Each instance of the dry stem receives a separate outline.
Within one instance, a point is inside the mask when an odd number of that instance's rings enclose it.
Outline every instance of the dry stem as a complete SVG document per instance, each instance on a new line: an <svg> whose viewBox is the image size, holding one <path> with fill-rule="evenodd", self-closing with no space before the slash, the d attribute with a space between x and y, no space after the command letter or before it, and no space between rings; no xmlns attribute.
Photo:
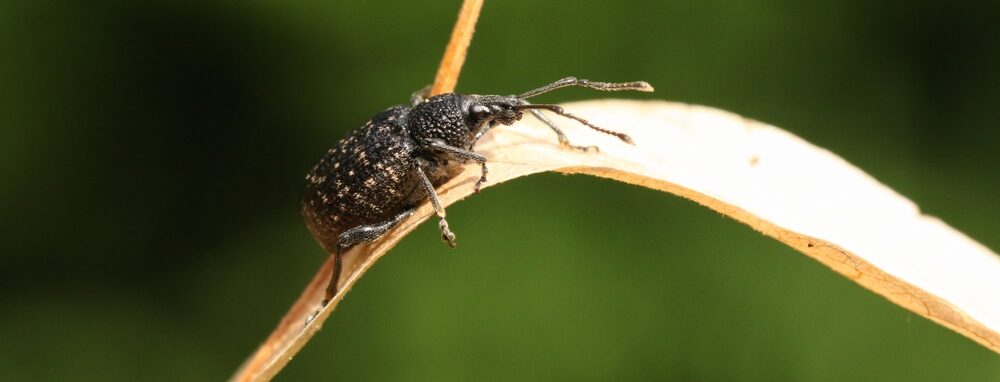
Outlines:
<svg viewBox="0 0 1000 382"><path fill-rule="evenodd" d="M458 17L431 90L430 95L435 95L453 92L456 86L458 78L466 57L467 51L472 39L476 23L484 0L464 0Z"/></svg>

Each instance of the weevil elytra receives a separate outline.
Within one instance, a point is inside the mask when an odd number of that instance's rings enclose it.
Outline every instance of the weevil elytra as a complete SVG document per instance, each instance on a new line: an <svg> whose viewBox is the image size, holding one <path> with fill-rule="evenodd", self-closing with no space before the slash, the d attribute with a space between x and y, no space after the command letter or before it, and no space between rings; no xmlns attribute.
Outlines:
<svg viewBox="0 0 1000 382"><path fill-rule="evenodd" d="M448 93L427 98L419 92L413 96L409 106L394 106L380 113L341 140L326 153L306 177L306 185L301 204L302 213L311 232L324 249L334 257L334 268L323 305L336 295L342 266L342 253L353 245L376 240L411 215L416 206L429 199L438 217L442 240L451 247L455 247L455 235L450 229L435 189L456 175L464 162L473 161L481 166L481 175L475 185L476 192L487 178L487 158L473 151L474 144L488 131L499 124L510 125L522 118L525 110L540 120L556 133L560 144L570 149L588 150L597 148L572 145L564 133L540 111L548 111L574 120L600 132L614 136L627 143L633 143L628 135L599 127L554 105L529 103L526 99L563 87L578 86L605 91L622 91L627 90L649 92L654 89L647 82L604 83L569 77L518 95L468 95Z"/></svg>

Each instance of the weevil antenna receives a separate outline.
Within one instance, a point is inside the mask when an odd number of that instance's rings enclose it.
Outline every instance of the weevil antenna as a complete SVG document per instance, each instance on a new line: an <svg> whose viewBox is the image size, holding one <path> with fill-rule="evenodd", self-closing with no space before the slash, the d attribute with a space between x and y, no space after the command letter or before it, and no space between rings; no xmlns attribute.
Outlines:
<svg viewBox="0 0 1000 382"><path fill-rule="evenodd" d="M651 92L655 90L649 83L642 81L619 83L613 83L597 82L584 79L578 79L574 77L567 77L541 87L528 91L517 96L517 98L526 99L561 88L571 86L579 86L604 91L629 91Z"/></svg>
<svg viewBox="0 0 1000 382"><path fill-rule="evenodd" d="M602 128L591 123L585 119L567 112L560 105L544 104L527 104L516 105L514 109L523 110L538 109L547 110L564 117L572 119L594 130L617 137L624 142L630 144L634 144L634 141L626 134Z"/></svg>

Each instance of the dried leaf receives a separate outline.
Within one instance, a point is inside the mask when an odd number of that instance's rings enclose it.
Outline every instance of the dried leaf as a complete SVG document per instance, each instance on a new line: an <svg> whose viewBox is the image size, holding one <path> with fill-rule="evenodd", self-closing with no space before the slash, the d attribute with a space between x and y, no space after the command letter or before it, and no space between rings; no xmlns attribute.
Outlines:
<svg viewBox="0 0 1000 382"><path fill-rule="evenodd" d="M565 105L567 110L604 127L628 133L637 143L633 146L569 122L561 124L576 144L598 144L601 153L584 153L560 148L552 132L531 119L491 131L475 148L490 160L489 187L518 177L545 171L590 174L680 195L735 219L798 250L895 303L966 336L1000 354L1000 256L938 220L921 214L914 204L835 155L782 130L715 109L675 103L605 100ZM279 371L318 329L352 285L394 244L433 214L429 205L422 206L413 217L378 242L355 248L345 257L344 285L338 297L306 327L305 322L319 305L330 270L329 262L321 269L269 339L235 376L235 380L267 380ZM462 174L438 189L443 201L447 206L471 194L480 169L470 164Z"/></svg>

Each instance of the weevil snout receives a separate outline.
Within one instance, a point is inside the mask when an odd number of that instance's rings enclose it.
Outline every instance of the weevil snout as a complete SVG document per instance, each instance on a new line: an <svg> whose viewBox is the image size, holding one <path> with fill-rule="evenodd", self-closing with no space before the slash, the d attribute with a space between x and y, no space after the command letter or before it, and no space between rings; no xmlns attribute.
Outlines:
<svg viewBox="0 0 1000 382"><path fill-rule="evenodd" d="M521 111L505 105L494 105L493 120L505 125L511 125L522 118L523 114Z"/></svg>
<svg viewBox="0 0 1000 382"><path fill-rule="evenodd" d="M472 95L467 97L469 103L467 107L467 111L470 119L473 124L477 125L485 123L511 125L522 118L523 114L516 106L523 102L515 97L507 96L482 96Z"/></svg>

